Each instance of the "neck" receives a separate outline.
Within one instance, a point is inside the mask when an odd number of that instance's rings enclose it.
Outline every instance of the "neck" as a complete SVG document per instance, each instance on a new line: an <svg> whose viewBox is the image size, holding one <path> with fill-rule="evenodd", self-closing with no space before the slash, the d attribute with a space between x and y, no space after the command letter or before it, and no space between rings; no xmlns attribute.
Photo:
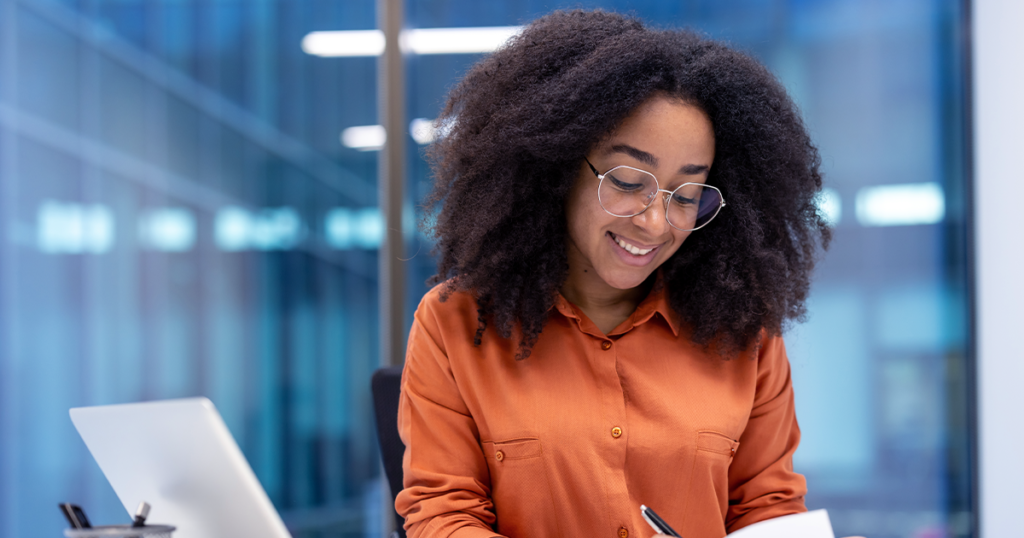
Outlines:
<svg viewBox="0 0 1024 538"><path fill-rule="evenodd" d="M590 318L621 314L630 315L649 293L654 281L653 275L640 285L630 289L620 289L610 286L601 278L590 264L580 259L570 248L569 259L569 273L560 290L561 294L569 301L581 308Z"/></svg>

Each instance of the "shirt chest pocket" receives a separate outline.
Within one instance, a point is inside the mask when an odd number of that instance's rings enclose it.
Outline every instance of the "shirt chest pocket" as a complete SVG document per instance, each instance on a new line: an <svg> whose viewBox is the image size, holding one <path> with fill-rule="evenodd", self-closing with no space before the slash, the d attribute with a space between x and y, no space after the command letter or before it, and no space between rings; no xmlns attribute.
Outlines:
<svg viewBox="0 0 1024 538"><path fill-rule="evenodd" d="M724 520L728 506L728 475L729 467L740 445L739 441L719 432L708 430L697 431L693 472L690 487L690 496L691 502L716 502ZM707 494L714 492L713 497Z"/></svg>
<svg viewBox="0 0 1024 538"><path fill-rule="evenodd" d="M482 441L481 445L490 471L491 481L491 495L497 520L496 529L502 535L512 537L536 535L538 529L556 529L558 521L539 521L543 514L549 513L552 501L542 444L539 438L519 438L503 441Z"/></svg>
<svg viewBox="0 0 1024 538"><path fill-rule="evenodd" d="M735 455L740 443L721 433L714 431L704 430L698 432L696 444L696 450L699 452L707 452L724 456L730 460Z"/></svg>
<svg viewBox="0 0 1024 538"><path fill-rule="evenodd" d="M506 462L510 463L517 460L524 460L534 458L540 458L543 454L541 442L538 438L522 438L512 440L492 442L493 441L483 441L482 443L485 453L489 460L489 464L493 463L502 464Z"/></svg>

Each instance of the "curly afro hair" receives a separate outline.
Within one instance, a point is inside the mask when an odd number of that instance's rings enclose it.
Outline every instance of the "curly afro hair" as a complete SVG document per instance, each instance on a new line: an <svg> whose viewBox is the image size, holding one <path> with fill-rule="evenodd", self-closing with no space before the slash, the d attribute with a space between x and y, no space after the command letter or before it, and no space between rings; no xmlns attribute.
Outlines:
<svg viewBox="0 0 1024 538"><path fill-rule="evenodd" d="M692 341L730 357L757 343L762 333L780 334L788 321L803 318L813 265L831 238L831 230L814 202L821 188L820 158L791 99L771 73L751 57L688 31L647 29L636 19L612 13L577 10L551 13L531 23L516 38L476 65L451 92L437 124L451 129L427 151L435 176L435 189L427 204L439 208L431 230L437 240L438 272L430 283L446 282L441 298L457 290L473 293L478 303L478 346L489 323L504 339L520 333L518 359L529 356L568 273L566 200L585 155L642 103L657 93L676 97L705 111L715 132L716 154L707 182L721 189L728 203L716 220L687 239L683 247L660 267L669 303L688 327Z"/></svg>

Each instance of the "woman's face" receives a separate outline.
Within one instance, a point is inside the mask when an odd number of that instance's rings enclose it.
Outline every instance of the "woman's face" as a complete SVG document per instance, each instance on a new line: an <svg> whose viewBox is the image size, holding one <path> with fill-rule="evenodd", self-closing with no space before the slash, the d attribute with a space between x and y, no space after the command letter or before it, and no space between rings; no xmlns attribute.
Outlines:
<svg viewBox="0 0 1024 538"><path fill-rule="evenodd" d="M615 217L602 208L598 196L599 180L584 161L569 197L566 209L569 233L569 261L572 275L588 274L588 281L594 274L609 287L624 290L638 286L678 250L690 233L671 227L665 219L663 197L661 192L645 212L632 217ZM714 158L715 146L714 134L709 118L701 109L667 96L659 95L647 100L586 157L601 174L617 166L625 165L650 172L656 177L660 188L669 191L686 182L705 183ZM632 247L641 250L641 255L631 253Z"/></svg>

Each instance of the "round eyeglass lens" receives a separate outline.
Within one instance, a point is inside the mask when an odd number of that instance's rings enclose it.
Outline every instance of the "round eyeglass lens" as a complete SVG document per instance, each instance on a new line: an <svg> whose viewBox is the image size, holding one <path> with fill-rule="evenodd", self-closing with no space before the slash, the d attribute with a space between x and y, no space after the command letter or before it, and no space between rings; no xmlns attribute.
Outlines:
<svg viewBox="0 0 1024 538"><path fill-rule="evenodd" d="M651 203L658 191L658 185L654 176L644 171L625 166L621 166L612 169L604 174L600 184L598 194L601 205L610 214L622 217L629 217L643 212Z"/></svg>
<svg viewBox="0 0 1024 538"><path fill-rule="evenodd" d="M720 192L711 186L695 183L686 183L677 188L672 194L667 203L666 216L669 223L675 228L685 231L701 228L716 216L721 207L722 197Z"/></svg>

